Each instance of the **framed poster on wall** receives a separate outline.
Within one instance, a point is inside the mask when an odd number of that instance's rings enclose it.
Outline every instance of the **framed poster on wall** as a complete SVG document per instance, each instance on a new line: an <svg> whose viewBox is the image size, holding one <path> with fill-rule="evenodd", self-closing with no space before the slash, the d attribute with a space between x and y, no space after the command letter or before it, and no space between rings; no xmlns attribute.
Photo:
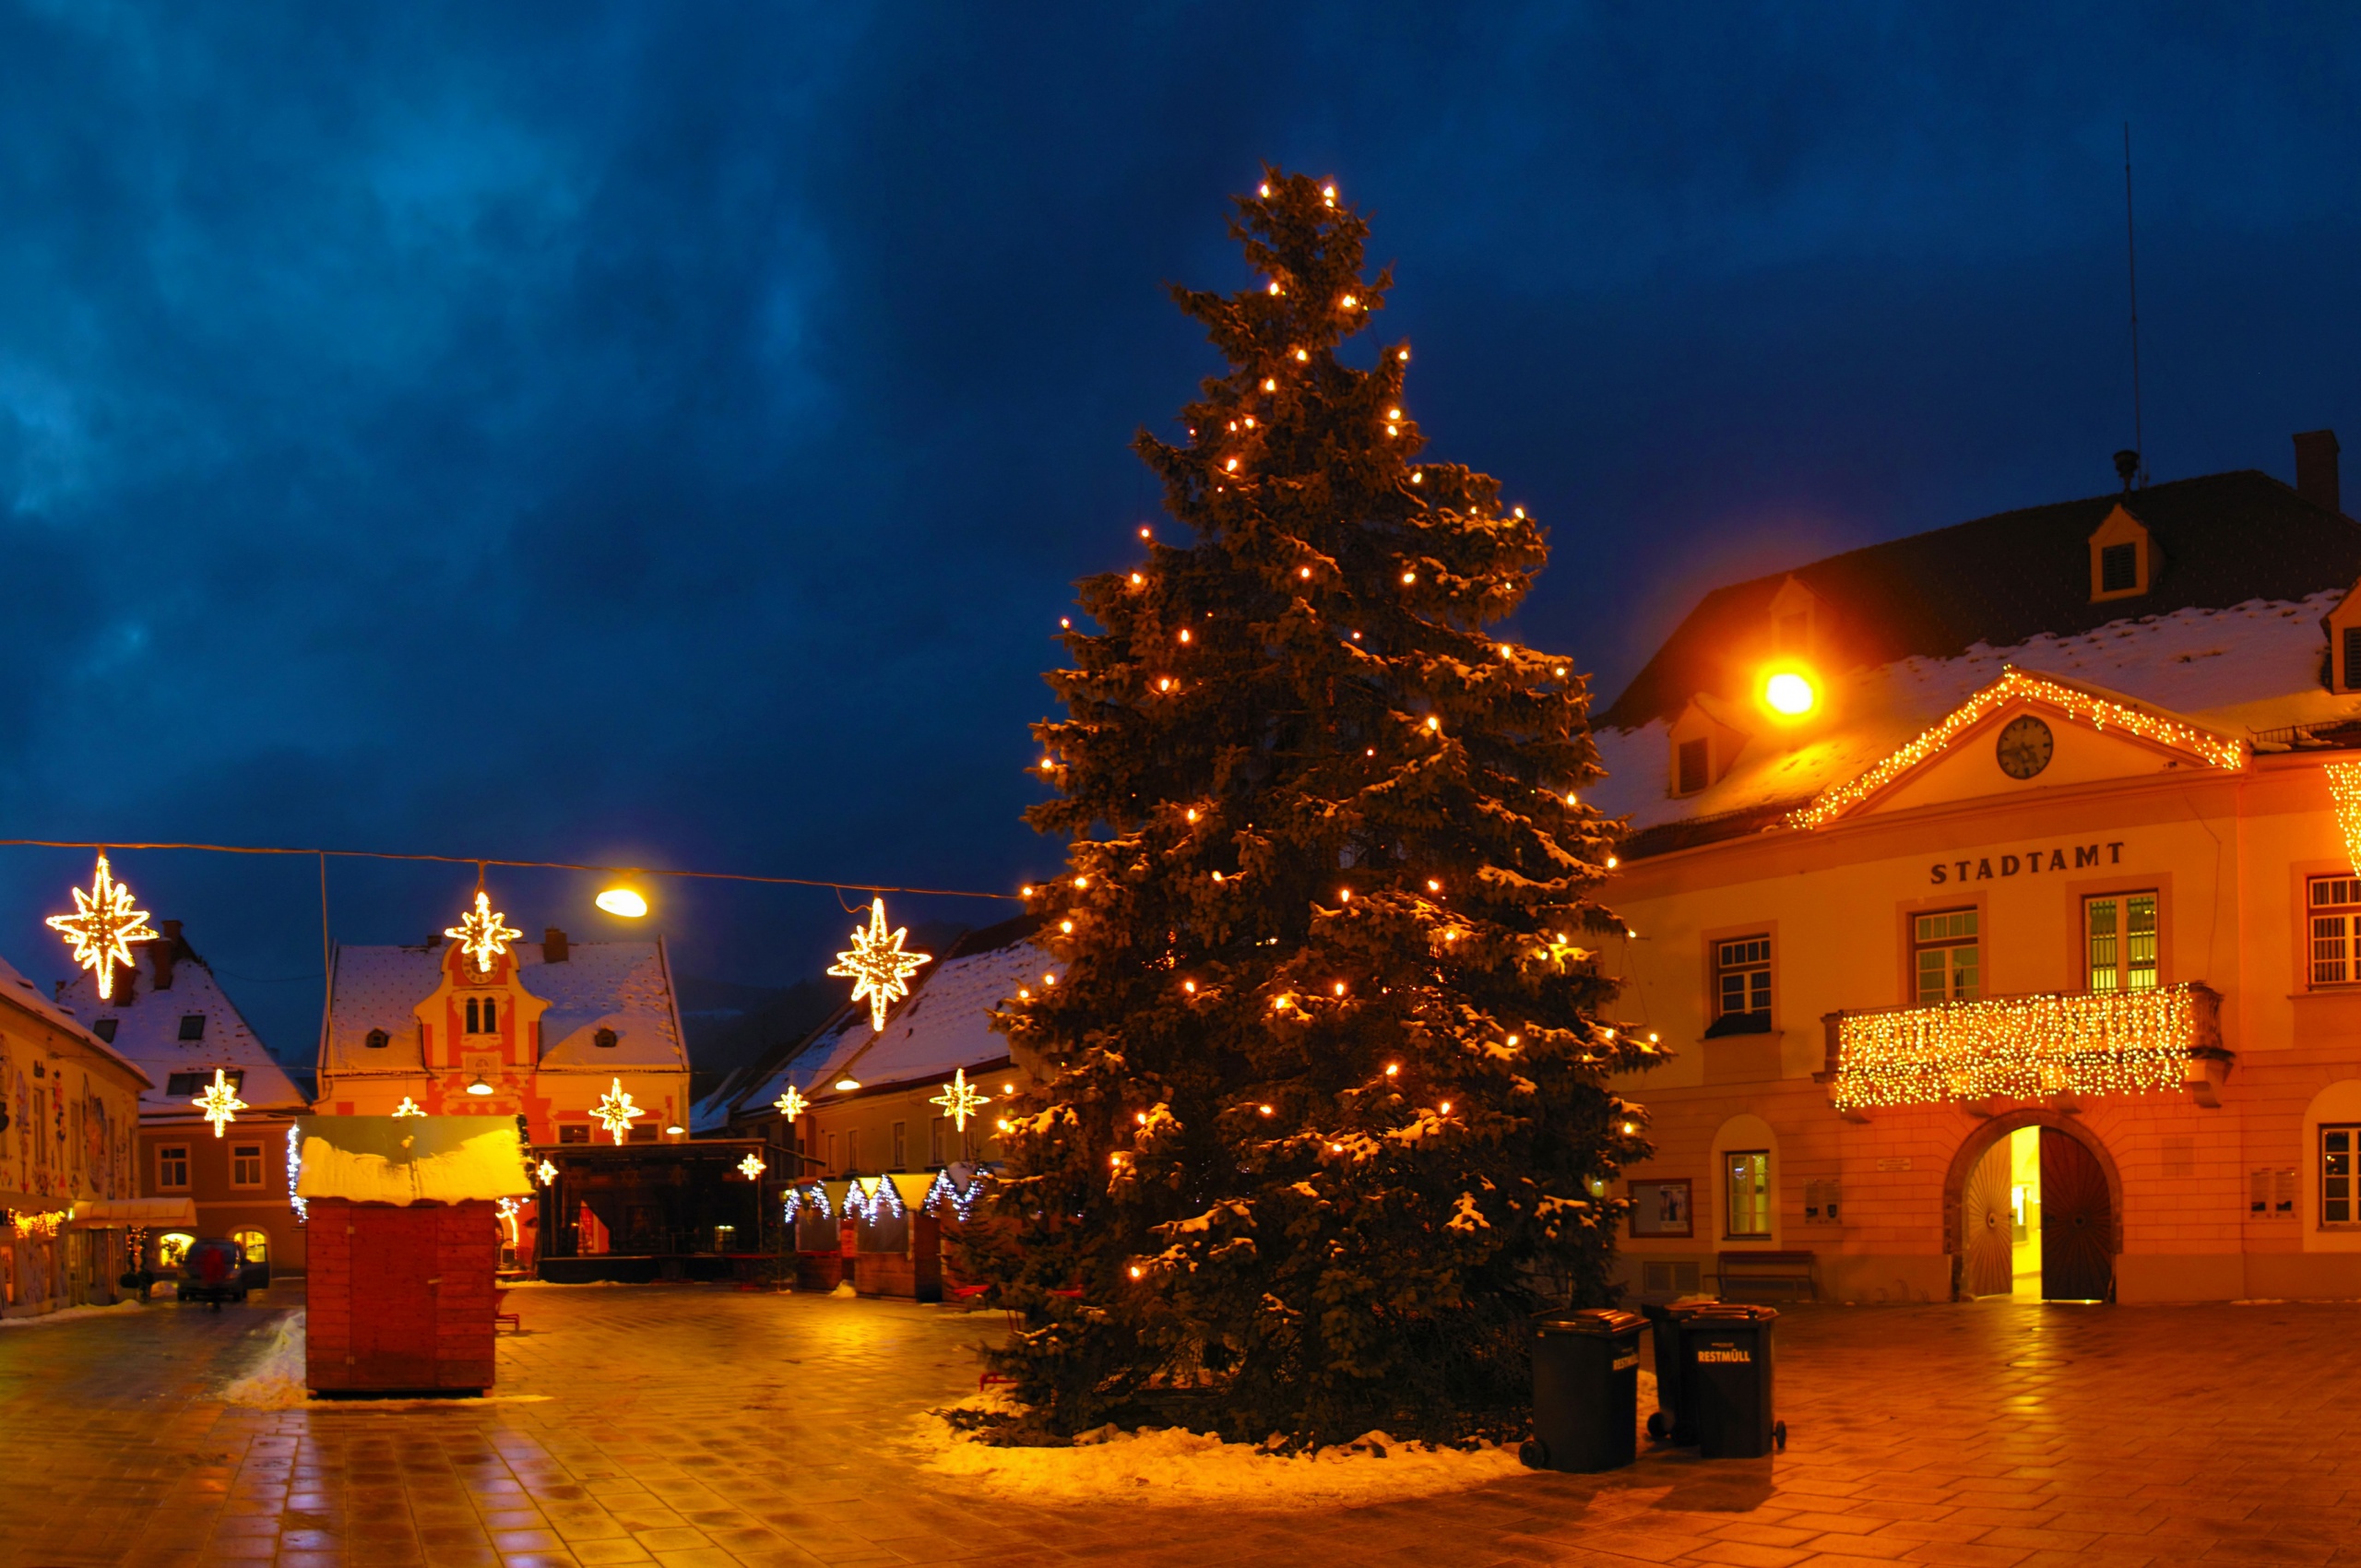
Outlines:
<svg viewBox="0 0 2361 1568"><path fill-rule="evenodd" d="M1690 1238L1693 1236L1693 1218L1691 1180L1686 1179L1631 1181L1629 1184L1631 1205L1630 1215L1632 1238Z"/></svg>

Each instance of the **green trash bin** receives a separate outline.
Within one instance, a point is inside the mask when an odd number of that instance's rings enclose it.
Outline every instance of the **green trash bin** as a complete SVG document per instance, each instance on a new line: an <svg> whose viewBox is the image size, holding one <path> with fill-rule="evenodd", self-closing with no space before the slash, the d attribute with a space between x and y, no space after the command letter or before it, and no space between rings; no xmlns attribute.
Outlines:
<svg viewBox="0 0 2361 1568"><path fill-rule="evenodd" d="M1775 1420L1773 1339L1777 1312L1767 1306L1722 1302L1687 1308L1679 1322L1682 1408L1693 1425L1701 1458L1757 1457L1770 1454L1783 1432Z"/></svg>
<svg viewBox="0 0 2361 1568"><path fill-rule="evenodd" d="M1639 1315L1609 1308L1544 1312L1533 1319L1534 1436L1520 1455L1529 1467L1573 1472L1597 1472L1629 1465L1636 1458L1636 1408L1640 1335L1646 1324Z"/></svg>

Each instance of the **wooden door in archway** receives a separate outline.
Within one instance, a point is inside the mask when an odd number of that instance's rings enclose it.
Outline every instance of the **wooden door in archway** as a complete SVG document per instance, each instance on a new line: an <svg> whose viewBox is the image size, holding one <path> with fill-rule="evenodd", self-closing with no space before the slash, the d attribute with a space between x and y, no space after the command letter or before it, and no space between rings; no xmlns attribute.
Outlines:
<svg viewBox="0 0 2361 1568"><path fill-rule="evenodd" d="M1970 1297L2009 1294L2012 1289L2012 1229L2011 1139L2005 1134L1996 1139L1972 1170L1963 1188L1961 1202L1964 1293Z"/></svg>
<svg viewBox="0 0 2361 1568"><path fill-rule="evenodd" d="M2105 1301L2112 1299L2113 1213L2106 1178L2092 1152L2072 1135L2045 1126L2040 1136L2043 1298L2047 1300Z"/></svg>

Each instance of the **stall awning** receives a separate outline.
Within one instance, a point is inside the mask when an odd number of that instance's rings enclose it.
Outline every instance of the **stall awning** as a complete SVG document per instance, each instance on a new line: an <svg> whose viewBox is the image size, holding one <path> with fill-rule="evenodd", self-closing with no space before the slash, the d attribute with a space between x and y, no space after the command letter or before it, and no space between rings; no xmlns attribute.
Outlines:
<svg viewBox="0 0 2361 1568"><path fill-rule="evenodd" d="M77 1229L160 1228L170 1226L195 1227L197 1221L196 1206L192 1197L146 1197L84 1201L74 1205L71 1225Z"/></svg>

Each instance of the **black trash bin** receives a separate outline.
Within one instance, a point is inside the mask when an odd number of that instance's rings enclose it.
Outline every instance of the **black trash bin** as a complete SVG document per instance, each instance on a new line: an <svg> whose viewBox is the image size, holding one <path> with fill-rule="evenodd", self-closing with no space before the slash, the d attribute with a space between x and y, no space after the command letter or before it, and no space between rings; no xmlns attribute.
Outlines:
<svg viewBox="0 0 2361 1568"><path fill-rule="evenodd" d="M1647 1303L1640 1308L1652 1331L1652 1346L1659 1409L1648 1417L1647 1429L1652 1439L1679 1445L1691 1445L1696 1442L1693 1413L1682 1401L1680 1324L1692 1309L1690 1303L1668 1305Z"/></svg>
<svg viewBox="0 0 2361 1568"><path fill-rule="evenodd" d="M1530 1467L1572 1472L1597 1472L1629 1465L1634 1461L1639 1338L1645 1321L1636 1314L1608 1308L1547 1312L1535 1316L1532 1346L1535 1436L1522 1455Z"/></svg>
<svg viewBox="0 0 2361 1568"><path fill-rule="evenodd" d="M1679 1325L1682 1408L1693 1423L1701 1458L1757 1457L1772 1453L1774 1440L1774 1398L1773 1334L1778 1312L1766 1306L1723 1302L1681 1309Z"/></svg>

